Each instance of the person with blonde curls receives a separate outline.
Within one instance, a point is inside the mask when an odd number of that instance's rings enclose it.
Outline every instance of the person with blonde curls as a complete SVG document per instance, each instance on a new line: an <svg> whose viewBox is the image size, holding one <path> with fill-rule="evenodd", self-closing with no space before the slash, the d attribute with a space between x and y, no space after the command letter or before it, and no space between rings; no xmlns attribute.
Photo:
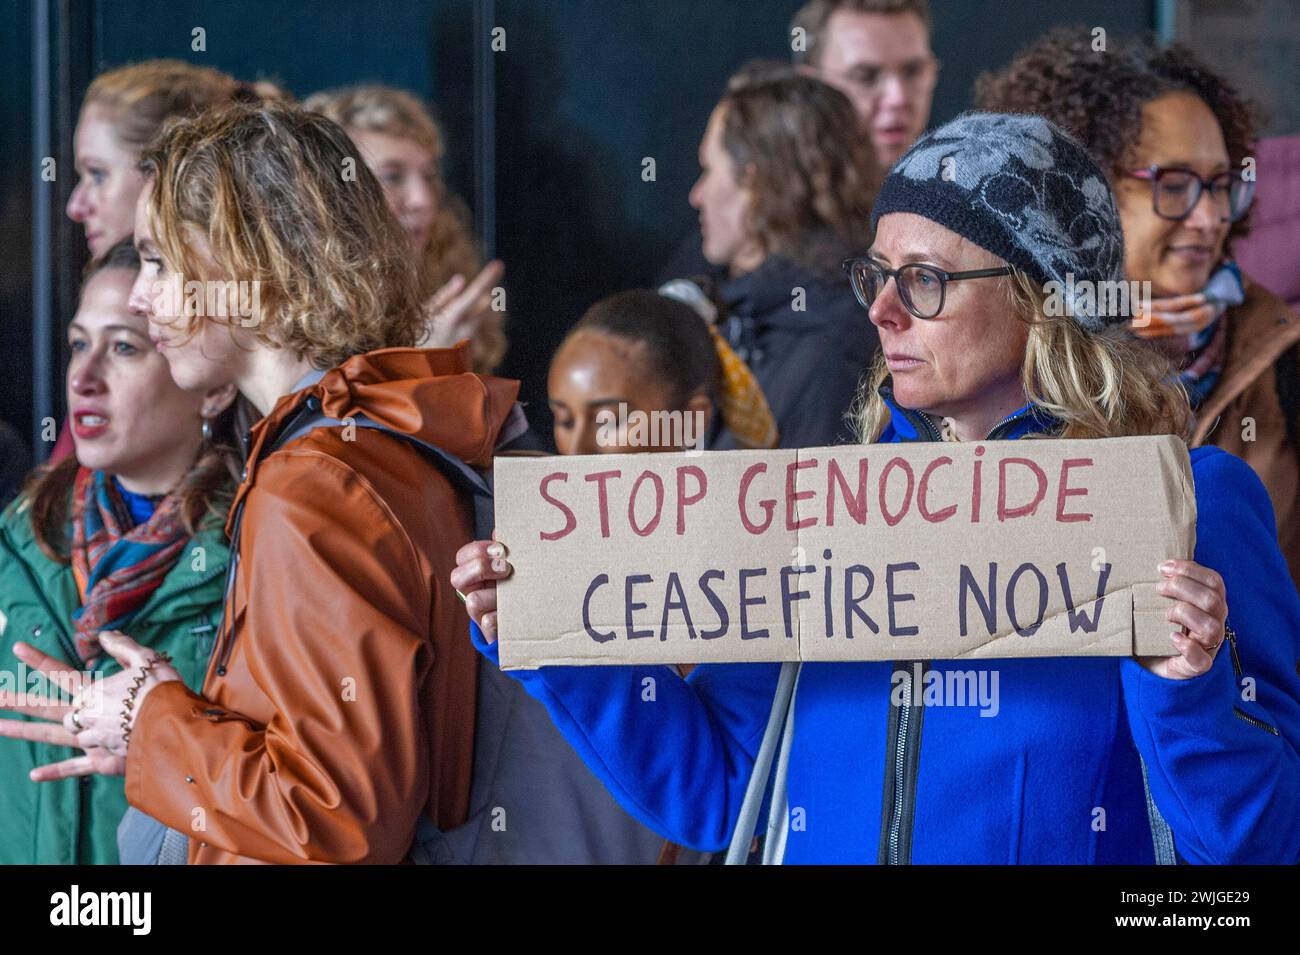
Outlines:
<svg viewBox="0 0 1300 955"><path fill-rule="evenodd" d="M1168 559L1153 567L1171 631L1169 657L1094 657L701 666L682 681L671 667L552 667L514 672L630 813L668 837L706 851L729 845L731 862L747 856L768 779L750 781L759 752L777 754L764 861L797 863L1148 864L1153 862L1296 863L1300 858L1300 683L1293 665L1300 647L1300 604L1277 540L1268 494L1246 463L1216 447L1191 450L1196 515L1194 559ZM1070 272L1081 282L1121 281L1124 244L1119 212L1103 171L1081 145L1042 117L972 113L923 136L893 167L875 202L871 246L844 263L863 309L880 332L883 355L863 396L858 428L862 442L973 442L1190 433L1190 407L1164 359L1127 335L1127 316L1110 315L1093 299L1074 299L1067 314L1052 314L1045 287ZM461 549L455 578L477 623L472 638L486 658L497 661L496 582L512 573L505 541L478 541ZM972 678L996 687L997 713L926 703L919 689L922 669L926 689ZM651 677L658 688L653 712L636 702L635 688Z"/></svg>
<svg viewBox="0 0 1300 955"><path fill-rule="evenodd" d="M408 92L380 85L362 85L316 93L304 100L304 108L319 112L340 124L358 146L366 163L382 185L390 207L403 226L419 276L421 301L425 302L427 333L425 347L446 347L463 338L470 339L474 370L490 374L500 365L507 348L504 310L494 307L493 292L505 272L499 260L485 264L471 234L468 210L462 200L448 189L439 169L445 150L444 133L424 105Z"/></svg>
<svg viewBox="0 0 1300 955"><path fill-rule="evenodd" d="M222 624L201 689L189 690L168 661L121 634L100 638L125 669L50 712L83 745L99 747L106 759L74 771L124 774L129 804L174 830L163 839L165 856L177 837L192 863L400 862L424 821L442 830L464 822L469 802L478 672L463 605L447 582L457 545L472 536L472 511L465 494L429 454L431 447L469 467L487 467L507 419L517 420L517 383L470 374L468 348L416 350L424 320L404 237L374 176L362 165L353 177L339 174L356 149L341 127L319 114L280 105L234 104L171 125L143 156L147 182L136 209L135 238L144 265L131 295L179 386L193 391L233 385L265 416L248 434L246 466L227 525L232 555ZM224 314L193 306L190 288L224 288L252 307ZM191 828L199 809L205 826Z"/></svg>
<svg viewBox="0 0 1300 955"><path fill-rule="evenodd" d="M699 151L701 175L690 194L690 204L698 210L704 253L714 272L697 280L716 308L718 327L741 360L751 368L775 417L781 447L806 447L841 443L852 438L846 417L862 375L869 366L877 344L875 331L855 304L849 284L832 264L861 246L879 174L870 141L859 126L848 98L835 88L783 64L751 63L736 75L710 117ZM740 446L735 436L724 430L713 445L723 450Z"/></svg>

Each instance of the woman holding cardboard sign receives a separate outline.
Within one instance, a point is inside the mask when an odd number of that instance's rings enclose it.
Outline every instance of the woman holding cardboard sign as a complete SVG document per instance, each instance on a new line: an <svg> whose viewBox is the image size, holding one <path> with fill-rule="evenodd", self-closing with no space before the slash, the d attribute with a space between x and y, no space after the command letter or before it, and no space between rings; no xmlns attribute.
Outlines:
<svg viewBox="0 0 1300 955"><path fill-rule="evenodd" d="M790 686L772 663L701 667L683 682L665 667L554 667L514 673L547 707L566 736L630 811L670 837L708 850L733 843L733 857L744 855L767 780L750 775L780 745L767 850L771 862L1028 863L1295 862L1300 856L1300 684L1292 667L1300 640L1300 605L1279 550L1268 496L1248 466L1218 449L1196 449L1191 456L1197 506L1195 561L1168 560L1159 567L1176 656L1156 658L1049 658L963 664L1001 677L996 708L925 705L911 690L917 675L911 664L811 664L800 668L788 720L768 720L775 688ZM867 254L847 264L860 300L880 333L884 352L861 405L861 437L877 442L1092 438L1187 432L1189 408L1158 359L1128 337L1122 316L1111 319L1082 308L1049 318L1044 287L1071 272L1075 283L1120 280L1123 255L1119 218L1103 173L1077 143L1042 118L969 113L919 141L891 172L874 209L875 241ZM463 547L452 583L468 593L479 651L495 659L495 581L510 573L503 543L479 542ZM647 677L656 680L657 702L647 707L636 691ZM956 669L952 661L922 664L925 681Z"/></svg>

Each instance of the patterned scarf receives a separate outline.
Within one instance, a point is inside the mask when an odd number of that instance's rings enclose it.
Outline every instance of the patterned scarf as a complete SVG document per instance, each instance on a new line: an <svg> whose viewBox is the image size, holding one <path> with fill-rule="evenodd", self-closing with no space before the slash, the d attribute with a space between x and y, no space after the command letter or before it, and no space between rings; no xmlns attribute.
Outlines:
<svg viewBox="0 0 1300 955"><path fill-rule="evenodd" d="M758 449L775 448L779 441L778 429L765 396L751 370L727 342L714 324L709 329L721 364L723 377L719 407L724 422L742 447Z"/></svg>
<svg viewBox="0 0 1300 955"><path fill-rule="evenodd" d="M90 662L101 654L98 632L126 628L178 560L188 536L181 518L179 497L170 494L161 502L147 522L135 525L114 481L102 471L78 470L73 496L73 535L71 556L74 575L82 598L82 606L71 615L76 631L76 647L83 661Z"/></svg>
<svg viewBox="0 0 1300 955"><path fill-rule="evenodd" d="M1227 261L1213 272L1202 292L1217 314L1213 321L1198 332L1188 335L1167 336L1150 341L1176 364L1178 379L1187 391L1191 405L1195 409L1210 395L1220 379L1227 355L1228 308L1241 304L1245 297L1240 271L1235 262Z"/></svg>

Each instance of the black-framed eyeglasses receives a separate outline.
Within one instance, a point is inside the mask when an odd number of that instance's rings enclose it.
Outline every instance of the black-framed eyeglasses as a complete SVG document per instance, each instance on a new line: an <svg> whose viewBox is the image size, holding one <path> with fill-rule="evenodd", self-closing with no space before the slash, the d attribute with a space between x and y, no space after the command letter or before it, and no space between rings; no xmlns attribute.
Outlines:
<svg viewBox="0 0 1300 955"><path fill-rule="evenodd" d="M952 281L1010 275L1015 271L1011 266L951 272L927 264L911 263L903 265L896 269L887 269L867 255L844 260L841 267L848 275L856 298L863 307L869 310L878 296L882 293L889 278L894 277L901 302L911 315L923 320L935 318L943 311L947 283Z"/></svg>
<svg viewBox="0 0 1300 955"><path fill-rule="evenodd" d="M1203 191L1208 191L1221 221L1237 221L1245 215L1253 200L1256 182L1245 178L1245 172L1223 172L1206 180L1186 168L1167 168L1153 165L1145 169L1133 170L1126 173L1129 177L1149 181L1151 185L1153 210L1160 217L1177 221L1189 216L1199 201Z"/></svg>

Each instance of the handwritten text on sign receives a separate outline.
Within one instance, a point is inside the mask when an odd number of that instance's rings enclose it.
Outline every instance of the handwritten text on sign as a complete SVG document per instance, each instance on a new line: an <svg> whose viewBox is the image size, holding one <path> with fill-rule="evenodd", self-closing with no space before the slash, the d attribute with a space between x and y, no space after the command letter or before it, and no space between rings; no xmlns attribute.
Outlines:
<svg viewBox="0 0 1300 955"><path fill-rule="evenodd" d="M501 661L506 668L583 663L913 659L1019 656L1171 654L1165 599L1153 591L1160 560L1191 555L1195 513L1186 448L1175 438L880 445L779 451L496 459L497 528L516 573L500 587Z"/></svg>

